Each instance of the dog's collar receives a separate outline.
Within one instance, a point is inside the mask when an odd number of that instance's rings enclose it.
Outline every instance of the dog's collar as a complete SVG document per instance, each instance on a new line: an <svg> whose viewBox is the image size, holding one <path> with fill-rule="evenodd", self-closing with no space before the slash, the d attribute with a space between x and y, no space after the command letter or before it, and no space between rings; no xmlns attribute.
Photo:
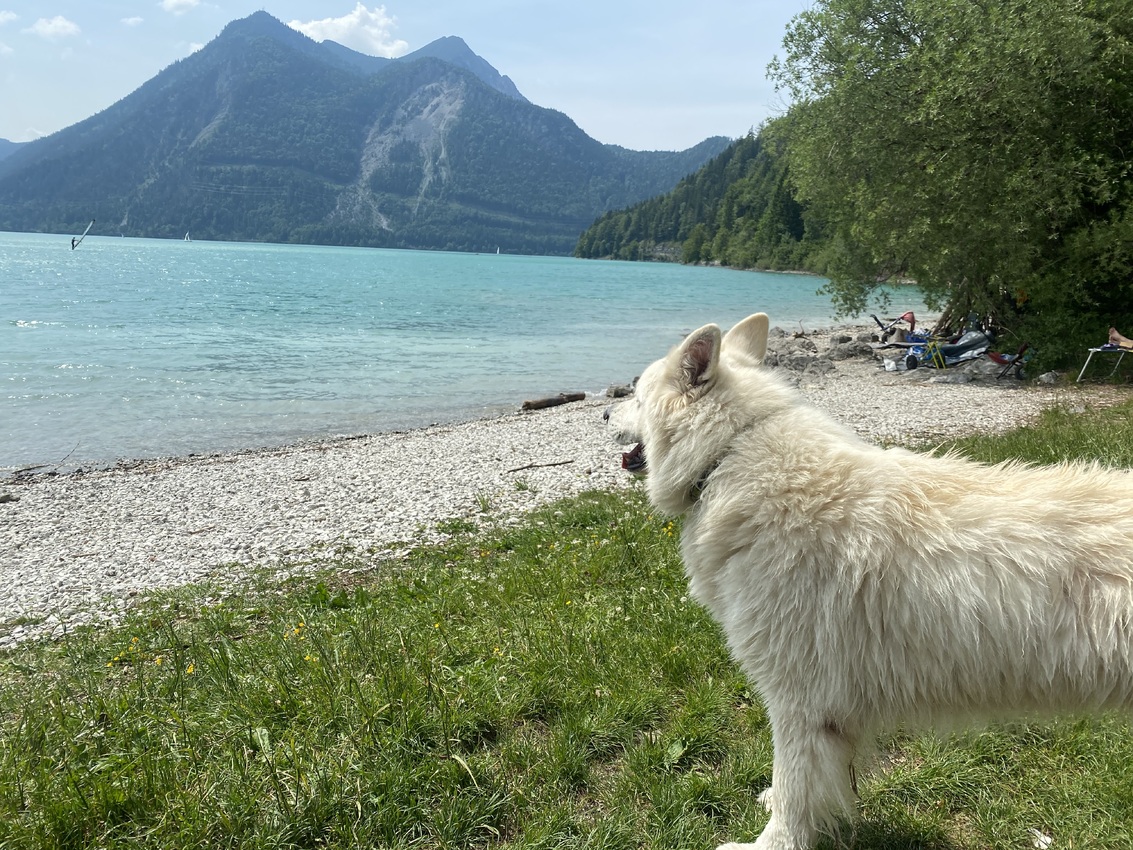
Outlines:
<svg viewBox="0 0 1133 850"><path fill-rule="evenodd" d="M758 420L750 423L736 432L731 442L726 448L722 456L711 462L698 477L688 491L689 498L693 502L697 502L708 485L711 477L716 471L727 456L731 452L736 440L749 432L758 424Z"/></svg>
<svg viewBox="0 0 1133 850"><path fill-rule="evenodd" d="M717 460L712 463L697 479L689 490L690 499L694 502L698 501L704 490L707 486L710 478L720 465L721 461Z"/></svg>

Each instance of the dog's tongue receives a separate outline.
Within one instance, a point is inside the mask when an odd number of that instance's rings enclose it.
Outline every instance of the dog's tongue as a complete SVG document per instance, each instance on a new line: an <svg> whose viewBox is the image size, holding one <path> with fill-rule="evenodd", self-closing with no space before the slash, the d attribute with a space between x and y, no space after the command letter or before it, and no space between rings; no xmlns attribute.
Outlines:
<svg viewBox="0 0 1133 850"><path fill-rule="evenodd" d="M630 451L622 454L622 468L631 472L638 472L644 470L646 463L643 444L639 443Z"/></svg>

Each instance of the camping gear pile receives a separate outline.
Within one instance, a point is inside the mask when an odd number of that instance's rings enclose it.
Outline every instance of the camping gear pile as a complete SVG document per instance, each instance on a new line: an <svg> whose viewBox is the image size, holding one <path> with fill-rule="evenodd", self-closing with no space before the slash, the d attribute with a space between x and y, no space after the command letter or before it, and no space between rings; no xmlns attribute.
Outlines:
<svg viewBox="0 0 1133 850"><path fill-rule="evenodd" d="M978 327L975 316L969 317L967 328L958 335L945 336L930 330L916 330L916 316L911 310L885 323L875 315L871 316L880 328L878 351L892 349L897 356L884 358L886 371L903 371L925 366L941 369L954 366L987 355L996 362L1007 367L1012 366L1021 355L1005 355L989 352L996 340L990 330ZM1021 369L1016 368L1016 373L1021 376ZM1005 367L1004 374L1010 369Z"/></svg>

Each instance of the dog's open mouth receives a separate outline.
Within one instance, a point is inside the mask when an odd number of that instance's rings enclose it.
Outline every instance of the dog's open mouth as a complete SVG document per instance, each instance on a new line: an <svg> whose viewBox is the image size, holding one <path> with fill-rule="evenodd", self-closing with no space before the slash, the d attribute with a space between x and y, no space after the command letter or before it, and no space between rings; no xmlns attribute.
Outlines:
<svg viewBox="0 0 1133 850"><path fill-rule="evenodd" d="M646 462L644 445L638 442L631 451L622 454L622 468L630 472L635 473L644 472L646 468Z"/></svg>

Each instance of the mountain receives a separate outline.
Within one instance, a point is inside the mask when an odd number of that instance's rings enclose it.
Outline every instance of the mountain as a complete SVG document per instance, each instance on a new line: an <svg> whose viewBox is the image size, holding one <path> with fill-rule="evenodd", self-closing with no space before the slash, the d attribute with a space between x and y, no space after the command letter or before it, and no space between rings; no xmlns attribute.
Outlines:
<svg viewBox="0 0 1133 850"><path fill-rule="evenodd" d="M174 64L111 107L71 127L22 146L0 162L0 229L74 232L95 217L104 232L143 236L246 240L492 251L569 254L582 230L599 215L665 191L730 143L718 136L682 152L632 151L592 140L564 114L529 103L509 80L455 37L444 38L398 60L369 57L332 42L316 43L262 11L230 24L204 48Z"/></svg>
<svg viewBox="0 0 1133 850"><path fill-rule="evenodd" d="M6 139L0 139L0 160L3 160L20 148L23 143L12 142Z"/></svg>
<svg viewBox="0 0 1133 850"><path fill-rule="evenodd" d="M522 101L527 102L507 75L502 75L485 60L471 51L463 40L454 36L448 36L437 40L397 61L411 61L416 58L429 57L435 58L470 71L492 88L504 94ZM334 47L342 46L330 42Z"/></svg>

